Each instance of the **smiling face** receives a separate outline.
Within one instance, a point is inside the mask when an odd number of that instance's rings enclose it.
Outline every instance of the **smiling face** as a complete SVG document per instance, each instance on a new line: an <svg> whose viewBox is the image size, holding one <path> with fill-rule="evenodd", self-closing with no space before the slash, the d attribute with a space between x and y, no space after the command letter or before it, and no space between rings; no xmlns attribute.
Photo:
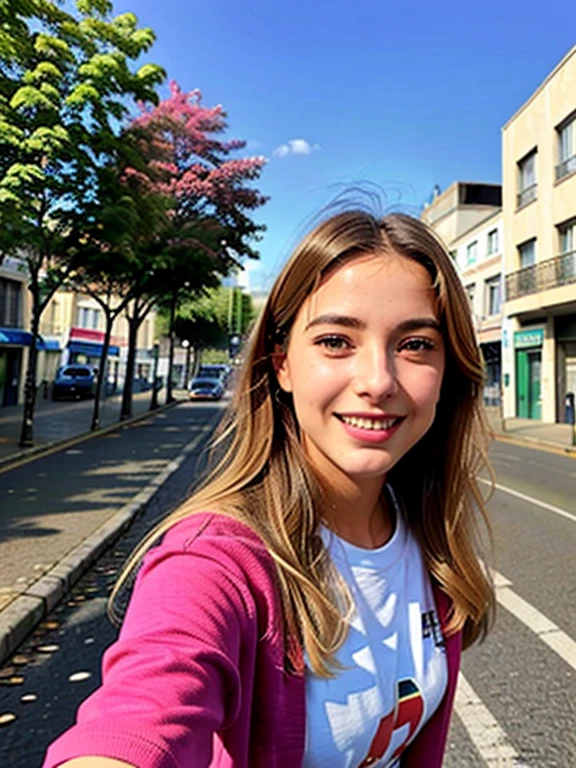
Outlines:
<svg viewBox="0 0 576 768"><path fill-rule="evenodd" d="M428 270L413 260L393 254L359 256L328 275L300 309L291 330L286 351L276 357L276 372L281 389L291 393L305 451L319 478L337 485L345 476L358 483L371 477L383 482L388 471L426 433L433 421L441 387L445 364L444 342L440 332L436 297Z"/></svg>

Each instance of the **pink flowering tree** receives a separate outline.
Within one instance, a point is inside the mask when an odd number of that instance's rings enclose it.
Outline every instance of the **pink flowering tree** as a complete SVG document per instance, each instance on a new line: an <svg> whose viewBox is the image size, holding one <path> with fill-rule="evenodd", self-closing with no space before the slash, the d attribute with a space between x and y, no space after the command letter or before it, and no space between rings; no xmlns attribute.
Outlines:
<svg viewBox="0 0 576 768"><path fill-rule="evenodd" d="M171 371L173 358L175 317L181 299L200 295L208 288L213 287L245 258L258 258L256 245L265 227L252 219L254 211L264 205L267 199L253 184L260 176L266 161L264 157L237 157L246 145L245 141L224 139L227 128L227 116L222 106L208 107L203 105L200 91L184 92L174 81L170 86L170 95L155 106L142 106L140 115L133 120L127 132L134 150L131 163L126 165L123 175L124 184L142 195L148 194L166 199L165 227L140 248L142 275L140 288L129 304L127 316L130 330L126 380L121 415L125 419L131 414L132 385L138 328L153 304L163 306L170 315L170 357L167 400L171 399Z"/></svg>

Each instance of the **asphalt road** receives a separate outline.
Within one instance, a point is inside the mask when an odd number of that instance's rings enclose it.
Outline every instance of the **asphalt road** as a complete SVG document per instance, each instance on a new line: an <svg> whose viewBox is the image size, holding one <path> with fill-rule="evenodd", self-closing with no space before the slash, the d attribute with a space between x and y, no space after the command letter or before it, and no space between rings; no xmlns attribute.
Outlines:
<svg viewBox="0 0 576 768"><path fill-rule="evenodd" d="M497 442L491 450L499 487L489 504L495 532L499 607L496 627L485 643L466 652L444 768L496 767L501 768L576 768L576 581L573 567L576 553L576 461L568 457ZM140 520L83 579L65 604L61 605L0 673L0 715L13 714L15 719L0 728L0 765L12 768L39 768L46 745L73 721L75 709L84 697L98 685L100 657L104 648L114 639L116 632L104 617L106 596L128 551L152 522L173 507L189 492L191 481L199 471L198 455L191 455L167 483Z"/></svg>

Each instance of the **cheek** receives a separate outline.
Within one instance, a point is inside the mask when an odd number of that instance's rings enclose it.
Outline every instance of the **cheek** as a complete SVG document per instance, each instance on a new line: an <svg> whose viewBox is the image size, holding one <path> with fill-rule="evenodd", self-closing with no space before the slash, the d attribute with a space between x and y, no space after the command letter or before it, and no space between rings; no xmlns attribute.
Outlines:
<svg viewBox="0 0 576 768"><path fill-rule="evenodd" d="M412 369L404 379L403 383L403 387L414 403L422 407L431 407L436 405L440 398L441 389L443 378L443 369L417 367L416 369Z"/></svg>
<svg viewBox="0 0 576 768"><path fill-rule="evenodd" d="M340 393L347 377L344 365L334 365L334 362L311 355L307 356L303 355L296 366L292 364L293 380L293 395L295 404L299 403L301 407L319 405L329 401Z"/></svg>

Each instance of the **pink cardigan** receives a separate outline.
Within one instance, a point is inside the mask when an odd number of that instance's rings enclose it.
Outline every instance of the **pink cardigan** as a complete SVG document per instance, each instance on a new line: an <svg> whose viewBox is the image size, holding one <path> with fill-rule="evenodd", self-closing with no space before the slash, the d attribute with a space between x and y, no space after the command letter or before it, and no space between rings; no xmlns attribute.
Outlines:
<svg viewBox="0 0 576 768"><path fill-rule="evenodd" d="M218 514L202 513L176 524L165 536L161 544L146 555L118 641L107 650L103 663L103 685L80 706L76 724L49 747L43 768L55 768L71 758L90 755L108 756L144 768L296 768L302 764L305 741L305 674L287 674L283 668L283 646L274 565L261 540L247 526ZM447 637L448 688L440 707L402 756L402 768L441 768L460 661L460 635ZM446 622L449 600L436 588L435 595L442 624Z"/></svg>

